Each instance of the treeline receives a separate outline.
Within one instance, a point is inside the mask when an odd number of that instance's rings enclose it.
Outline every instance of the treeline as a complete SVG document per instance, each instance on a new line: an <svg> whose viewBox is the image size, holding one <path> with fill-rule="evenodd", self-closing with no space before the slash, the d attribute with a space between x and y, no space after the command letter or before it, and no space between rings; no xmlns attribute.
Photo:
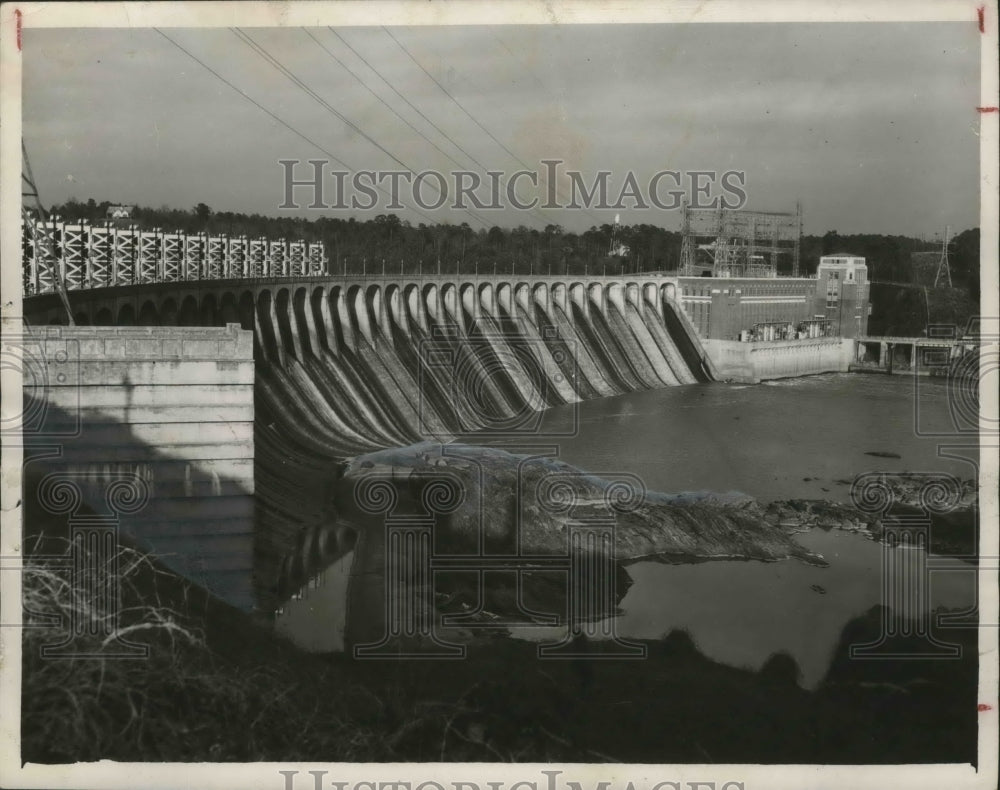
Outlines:
<svg viewBox="0 0 1000 790"><path fill-rule="evenodd" d="M964 331L971 319L980 313L978 303L966 290L955 288L913 288L887 283L873 283L870 292L872 310L868 325L868 334L875 335L913 337L923 335L929 325L955 325Z"/></svg>
<svg viewBox="0 0 1000 790"><path fill-rule="evenodd" d="M820 256L844 252L865 257L869 270L869 279L879 282L916 283L911 256L913 252L940 252L941 242L927 242L909 237L872 234L843 235L831 230L822 236L803 236L801 252L805 267L810 273L815 271ZM980 232L978 228L966 230L954 237L949 245L949 264L953 285L966 289L977 302L979 297L979 258Z"/></svg>
<svg viewBox="0 0 1000 790"><path fill-rule="evenodd" d="M620 227L614 242L629 247L629 256L608 256L615 227L608 223L579 234L568 232L554 223L541 230L529 227L474 229L466 223L456 225L447 223L414 225L392 214L381 214L369 220L323 216L313 219L215 211L203 203L189 210L135 206L130 220L120 220L116 223L190 233L203 232L324 242L332 273L395 272L474 272L496 272L575 274L622 271L675 270L680 262L681 234L648 224ZM98 223L106 221L109 202L72 201L52 207L52 212L70 221L87 220Z"/></svg>
<svg viewBox="0 0 1000 790"><path fill-rule="evenodd" d="M202 202L190 209L134 207L131 219L116 222L172 230L324 242L331 273L414 272L496 272L572 274L677 270L681 259L681 233L648 224L615 226L605 223L578 234L551 223L542 229L524 227L473 229L466 223L455 225L446 223L413 225L393 214L381 214L369 220L323 216L318 218L278 217L213 210ZM814 274L820 255L846 252L866 257L873 281L912 282L911 253L937 249L935 243L907 237L872 234L842 235L833 230L821 236L803 236L801 248L801 273ZM956 285L967 287L978 298L979 230L973 228L956 237L951 248L952 278ZM106 222L110 202L72 200L52 208L52 212L70 221ZM613 243L627 247L627 255L609 255Z"/></svg>

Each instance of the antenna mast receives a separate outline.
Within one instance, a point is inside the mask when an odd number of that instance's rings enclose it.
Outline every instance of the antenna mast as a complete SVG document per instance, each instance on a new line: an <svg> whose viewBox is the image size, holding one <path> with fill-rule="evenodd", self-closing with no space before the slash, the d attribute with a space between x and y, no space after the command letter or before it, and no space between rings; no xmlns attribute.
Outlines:
<svg viewBox="0 0 1000 790"><path fill-rule="evenodd" d="M44 259L51 262L51 276L64 308L66 312L69 326L75 326L74 320L67 293L53 246L52 236L45 232L39 235L36 231L35 221L22 201L22 220L30 236L35 254L35 265L40 267L39 254L44 246ZM22 138L22 154L23 160L22 175L23 187L22 196L33 199L44 230L48 223L48 215L41 201L32 171L25 143Z"/></svg>

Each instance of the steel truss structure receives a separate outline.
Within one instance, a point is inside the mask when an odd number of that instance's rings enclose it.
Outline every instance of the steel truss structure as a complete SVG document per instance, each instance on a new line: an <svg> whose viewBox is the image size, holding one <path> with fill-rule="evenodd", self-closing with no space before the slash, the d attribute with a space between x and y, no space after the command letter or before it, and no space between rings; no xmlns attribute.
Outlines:
<svg viewBox="0 0 1000 790"><path fill-rule="evenodd" d="M951 238L951 225L946 226L945 236L943 240L941 254L934 280L934 287L937 288L946 281L949 288L953 287L950 269L949 258L949 245Z"/></svg>
<svg viewBox="0 0 1000 790"><path fill-rule="evenodd" d="M23 219L23 282L25 295L56 292L60 281L70 290L153 283L201 280L313 276L326 273L327 260L323 243L201 234L169 233L158 229L146 230L135 226L121 227L111 223L96 225L43 219L26 214Z"/></svg>
<svg viewBox="0 0 1000 790"><path fill-rule="evenodd" d="M779 266L786 266L788 270L784 273L794 277L799 276L802 227L801 205L797 205L795 212L764 212L722 209L692 209L686 204L683 209L682 230L681 273L687 275L699 275L709 273L716 277L778 277Z"/></svg>

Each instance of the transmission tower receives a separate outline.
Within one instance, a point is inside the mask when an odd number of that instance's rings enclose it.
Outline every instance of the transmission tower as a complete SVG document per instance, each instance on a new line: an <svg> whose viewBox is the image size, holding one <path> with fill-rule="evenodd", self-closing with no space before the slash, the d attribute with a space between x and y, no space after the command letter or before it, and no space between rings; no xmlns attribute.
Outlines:
<svg viewBox="0 0 1000 790"><path fill-rule="evenodd" d="M32 171L25 143L22 138L22 198L34 199L35 209L44 229L48 221L48 215L41 201ZM22 221L29 234L35 251L37 262L38 252L43 245L47 247L45 257L49 261L56 261L52 237L47 233L37 234L35 221L22 200ZM56 289L66 313L69 326L76 326L65 286L58 264L54 263L51 274Z"/></svg>
<svg viewBox="0 0 1000 790"><path fill-rule="evenodd" d="M948 253L948 249L950 238L950 225L947 226L942 246L941 256L939 262L936 273L934 283L935 288L939 287L940 282L945 279L949 288L953 287L952 282Z"/></svg>

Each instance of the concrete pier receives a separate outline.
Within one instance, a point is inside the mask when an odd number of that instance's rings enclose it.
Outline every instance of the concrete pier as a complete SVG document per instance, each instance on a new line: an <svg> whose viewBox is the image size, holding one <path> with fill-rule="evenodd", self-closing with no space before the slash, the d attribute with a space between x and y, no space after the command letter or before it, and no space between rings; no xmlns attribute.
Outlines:
<svg viewBox="0 0 1000 790"><path fill-rule="evenodd" d="M757 383L763 380L776 379L833 372L847 372L851 363L854 346L854 340L836 338L816 338L761 342L745 342L721 340L702 340L702 344L720 379L745 383Z"/></svg>
<svg viewBox="0 0 1000 790"><path fill-rule="evenodd" d="M977 339L949 337L928 337L924 338L887 336L883 337L867 336L857 339L850 367L851 371L932 376L946 374L956 361L971 353L978 353L980 345Z"/></svg>
<svg viewBox="0 0 1000 790"><path fill-rule="evenodd" d="M35 422L25 426L27 496L38 495L30 488L46 475L62 474L82 492L85 505L100 512L107 487L120 478L142 479L150 499L139 511L121 519L123 536L230 603L248 610L254 606L251 583L254 537L254 369L252 334L231 323L226 328L162 327L43 327L24 336L25 415Z"/></svg>

